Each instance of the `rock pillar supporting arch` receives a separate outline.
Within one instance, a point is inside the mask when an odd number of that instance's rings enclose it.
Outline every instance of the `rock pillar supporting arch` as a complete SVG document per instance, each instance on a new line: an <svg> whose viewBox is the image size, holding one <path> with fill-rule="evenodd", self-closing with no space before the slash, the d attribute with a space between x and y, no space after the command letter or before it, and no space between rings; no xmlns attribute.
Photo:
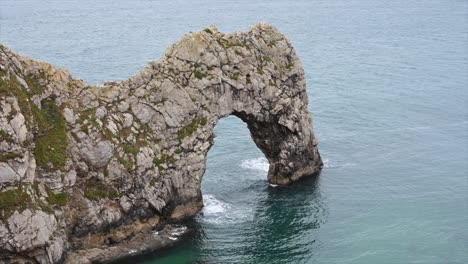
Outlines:
<svg viewBox="0 0 468 264"><path fill-rule="evenodd" d="M253 139L256 144L265 155L270 165L268 173L268 180L271 184L282 185L291 183L305 176L310 176L318 173L322 166L322 162L317 147L317 142L312 133L308 133L309 127L301 127L299 131L292 131L287 127L279 124L278 120L274 119L270 121L258 121L255 117L244 112L237 112L233 114L237 116L247 123Z"/></svg>

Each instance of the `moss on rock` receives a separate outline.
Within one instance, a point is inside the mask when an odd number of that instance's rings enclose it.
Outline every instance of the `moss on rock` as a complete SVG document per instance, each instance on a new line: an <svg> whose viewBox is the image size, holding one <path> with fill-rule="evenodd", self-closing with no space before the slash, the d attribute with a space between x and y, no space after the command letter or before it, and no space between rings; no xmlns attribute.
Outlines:
<svg viewBox="0 0 468 264"><path fill-rule="evenodd" d="M10 134L6 131L2 129L0 129L0 142L2 141L13 142L13 140Z"/></svg>
<svg viewBox="0 0 468 264"><path fill-rule="evenodd" d="M209 33L209 34L213 34L212 30L208 29L210 28L206 28L202 31Z"/></svg>
<svg viewBox="0 0 468 264"><path fill-rule="evenodd" d="M169 164L175 162L174 155L170 155L166 154L163 153L159 158L155 158L153 161L153 163L157 166L160 171L164 169L162 165L165 164Z"/></svg>
<svg viewBox="0 0 468 264"><path fill-rule="evenodd" d="M84 195L87 199L95 201L102 199L114 199L119 197L119 193L109 185L97 179L93 178L90 179L89 179L85 182L85 186Z"/></svg>
<svg viewBox="0 0 468 264"><path fill-rule="evenodd" d="M35 109L34 115L38 121L39 131L35 144L34 154L36 159L37 165L47 171L62 170L64 169L66 161L67 139L66 127L65 120L53 98L43 99L41 109Z"/></svg>
<svg viewBox="0 0 468 264"><path fill-rule="evenodd" d="M22 157L24 155L17 153L4 153L6 154L1 154L0 157L0 162L5 162L9 160Z"/></svg>
<svg viewBox="0 0 468 264"><path fill-rule="evenodd" d="M67 204L68 200L68 196L66 192L64 192L54 193L50 188L46 186L46 191L48 195L47 202L51 205L65 206Z"/></svg>
<svg viewBox="0 0 468 264"><path fill-rule="evenodd" d="M206 125L208 121L206 117L196 117L187 125L183 127L177 132L178 138L180 140L181 140L193 134L198 128Z"/></svg>
<svg viewBox="0 0 468 264"><path fill-rule="evenodd" d="M0 192L0 220L5 220L9 218L15 211L15 210L22 211L31 206L32 202L31 198L24 187L19 187L19 188L2 192Z"/></svg>
<svg viewBox="0 0 468 264"><path fill-rule="evenodd" d="M198 70L197 69L194 73L195 78L200 79L200 80L206 77L207 75L204 73Z"/></svg>
<svg viewBox="0 0 468 264"><path fill-rule="evenodd" d="M122 147L125 153L130 154L137 155L139 151L139 150L138 146L137 146L130 144L123 144Z"/></svg>

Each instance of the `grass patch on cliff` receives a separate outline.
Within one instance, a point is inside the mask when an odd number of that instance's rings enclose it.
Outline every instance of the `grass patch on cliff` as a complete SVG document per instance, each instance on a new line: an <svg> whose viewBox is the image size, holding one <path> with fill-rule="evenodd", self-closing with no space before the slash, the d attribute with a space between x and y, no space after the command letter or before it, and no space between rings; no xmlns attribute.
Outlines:
<svg viewBox="0 0 468 264"><path fill-rule="evenodd" d="M22 113L25 118L26 124L28 128L31 128L33 124L32 121L32 105L35 105L31 101L31 97L26 90L17 79L14 75L10 74L7 80L2 79L7 76L6 72L0 69L0 94L3 94L7 96L15 96L18 102L18 105Z"/></svg>
<svg viewBox="0 0 468 264"><path fill-rule="evenodd" d="M177 133L178 139L181 140L193 134L199 127L204 126L208 123L208 121L206 117L196 117L187 125L181 128Z"/></svg>
<svg viewBox="0 0 468 264"><path fill-rule="evenodd" d="M129 172L131 172L133 170L134 166L134 161L133 163L130 159L121 157L119 156L117 156L117 161L124 166L125 169Z"/></svg>
<svg viewBox="0 0 468 264"><path fill-rule="evenodd" d="M0 157L0 162L7 162L8 160L22 157L24 155L17 153L7 153L5 154L1 154Z"/></svg>
<svg viewBox="0 0 468 264"><path fill-rule="evenodd" d="M240 72L236 72L230 77L232 80L236 80L236 82L239 78L241 74Z"/></svg>
<svg viewBox="0 0 468 264"><path fill-rule="evenodd" d="M99 128L99 123L97 119L96 112L97 108L88 108L80 113L80 116L78 120L78 123L84 125L84 121L87 120L88 120L87 126L84 126L83 128L85 132L88 132L88 126Z"/></svg>
<svg viewBox="0 0 468 264"><path fill-rule="evenodd" d="M47 198L47 202L51 205L65 206L66 205L68 201L68 197L66 192L54 193L47 185L46 187L46 191L48 196Z"/></svg>
<svg viewBox="0 0 468 264"><path fill-rule="evenodd" d="M123 144L122 147L125 153L130 154L137 155L139 151L139 148L137 146L130 144Z"/></svg>
<svg viewBox="0 0 468 264"><path fill-rule="evenodd" d="M230 38L229 40L225 41L223 42L225 43L222 43L225 48L229 48L236 47L236 46L243 47L244 45L243 43L238 40L234 38Z"/></svg>
<svg viewBox="0 0 468 264"><path fill-rule="evenodd" d="M200 79L200 80L206 77L207 75L204 73L200 71L196 70L195 72L194 70L194 74L195 78Z"/></svg>
<svg viewBox="0 0 468 264"><path fill-rule="evenodd" d="M88 199L90 200L97 201L101 199L114 199L120 197L119 193L108 184L105 183L97 179L93 178L86 180L85 185L84 196Z"/></svg>
<svg viewBox="0 0 468 264"><path fill-rule="evenodd" d="M2 192L0 192L0 220L5 220L9 218L14 212L16 209L20 212L29 207L32 203L31 197L29 195L23 187L19 187L19 188Z"/></svg>
<svg viewBox="0 0 468 264"><path fill-rule="evenodd" d="M2 129L0 129L0 142L3 141L9 142L9 143L13 142L13 140L11 136L8 132Z"/></svg>
<svg viewBox="0 0 468 264"><path fill-rule="evenodd" d="M160 171L164 169L162 166L164 164L169 164L175 162L174 155L162 154L161 155L159 158L155 158L153 161L153 163L157 166Z"/></svg>
<svg viewBox="0 0 468 264"><path fill-rule="evenodd" d="M26 81L30 89L29 93L12 73L7 81L3 80L6 75L6 71L0 71L0 90L6 91L7 95L12 95L17 99L21 112L25 118L25 122L28 129L34 131L34 140L35 146L34 153L38 167L40 167L47 171L59 170L63 170L65 165L67 144L66 124L60 110L56 104L54 98L47 98L41 101L41 108L32 102L31 96L35 94L41 94L44 88L37 80L45 77L43 72L38 73L38 76L30 76L26 77Z"/></svg>
<svg viewBox="0 0 468 264"><path fill-rule="evenodd" d="M25 80L28 85L28 86L30 89L30 91L31 95L40 94L44 91L44 88L40 83L37 78L31 75L25 77ZM46 79L45 74L42 72L39 73L39 78Z"/></svg>
<svg viewBox="0 0 468 264"><path fill-rule="evenodd" d="M206 28L202 31L209 33L209 34L213 34L213 32L208 28Z"/></svg>
<svg viewBox="0 0 468 264"><path fill-rule="evenodd" d="M0 71L0 95L4 95L3 94L7 95L9 92L8 86L6 81L1 78L4 76L4 72L2 71Z"/></svg>
<svg viewBox="0 0 468 264"><path fill-rule="evenodd" d="M56 104L54 99L48 98L41 101L42 106L41 109L35 108L33 106L33 112L38 122L39 130L37 139L35 142L34 154L36 159L37 165L47 171L60 170L64 169L66 161L67 139L66 127L65 120Z"/></svg>

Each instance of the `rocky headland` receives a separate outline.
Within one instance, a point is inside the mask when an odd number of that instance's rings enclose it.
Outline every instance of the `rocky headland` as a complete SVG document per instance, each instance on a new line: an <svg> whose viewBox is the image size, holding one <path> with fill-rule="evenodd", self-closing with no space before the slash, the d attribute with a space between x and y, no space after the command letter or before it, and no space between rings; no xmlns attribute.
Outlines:
<svg viewBox="0 0 468 264"><path fill-rule="evenodd" d="M309 110L303 66L287 38L270 25L260 24L247 31L225 34L213 26L187 35L167 49L161 61L149 63L144 70L123 82L107 82L99 86L89 86L81 80L75 79L66 70L16 54L4 46L0 46L0 263L86 263L107 260L133 254L140 250L153 250L167 245L187 231L176 224L195 215L203 206L200 187L206 164L207 153L214 142L214 127L221 118L234 115L246 122L254 141L269 161L268 182L278 185L285 185L319 172L322 166Z"/></svg>

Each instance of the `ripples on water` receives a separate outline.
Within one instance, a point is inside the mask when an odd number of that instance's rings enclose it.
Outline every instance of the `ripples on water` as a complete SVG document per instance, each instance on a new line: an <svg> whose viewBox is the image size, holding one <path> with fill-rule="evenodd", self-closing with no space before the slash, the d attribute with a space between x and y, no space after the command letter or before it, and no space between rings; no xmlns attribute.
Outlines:
<svg viewBox="0 0 468 264"><path fill-rule="evenodd" d="M207 171L203 181L205 210L188 224L196 229L191 239L184 241L178 246L144 259L136 258L131 263L314 263L392 264L399 263L468 263L468 114L467 110L468 86L468 2L464 0L450 0L386 1L382 0L214 1L123 1L0 0L0 41L18 52L68 68L76 76L94 84L110 79L123 80L141 70L149 59L159 59L166 48L188 31L198 31L213 23L225 31L244 30L260 21L271 22L289 36L304 65L309 89L310 108L314 115L315 130L320 142L319 146L325 165L321 175L286 188L269 186L266 180L267 165L263 155L254 145L244 124L236 118L226 118L215 128L219 136L209 154Z"/></svg>
<svg viewBox="0 0 468 264"><path fill-rule="evenodd" d="M318 178L312 178L304 181L300 187L291 189L279 187L273 188L265 184L265 179L268 168L266 160L262 157L244 160L240 163L240 167L251 174L261 174L263 179L254 178L249 182L239 182L240 191L233 194L237 197L246 197L241 201L230 201L229 194L216 196L209 194L204 195L205 207L202 214L196 220L201 225L209 242L204 244L200 251L199 259L203 262L214 263L261 263L267 259L274 263L284 263L290 261L304 261L313 254L315 241L307 239L327 220L327 211L319 190ZM224 257L218 259L219 255ZM274 260L270 257L274 255Z"/></svg>

